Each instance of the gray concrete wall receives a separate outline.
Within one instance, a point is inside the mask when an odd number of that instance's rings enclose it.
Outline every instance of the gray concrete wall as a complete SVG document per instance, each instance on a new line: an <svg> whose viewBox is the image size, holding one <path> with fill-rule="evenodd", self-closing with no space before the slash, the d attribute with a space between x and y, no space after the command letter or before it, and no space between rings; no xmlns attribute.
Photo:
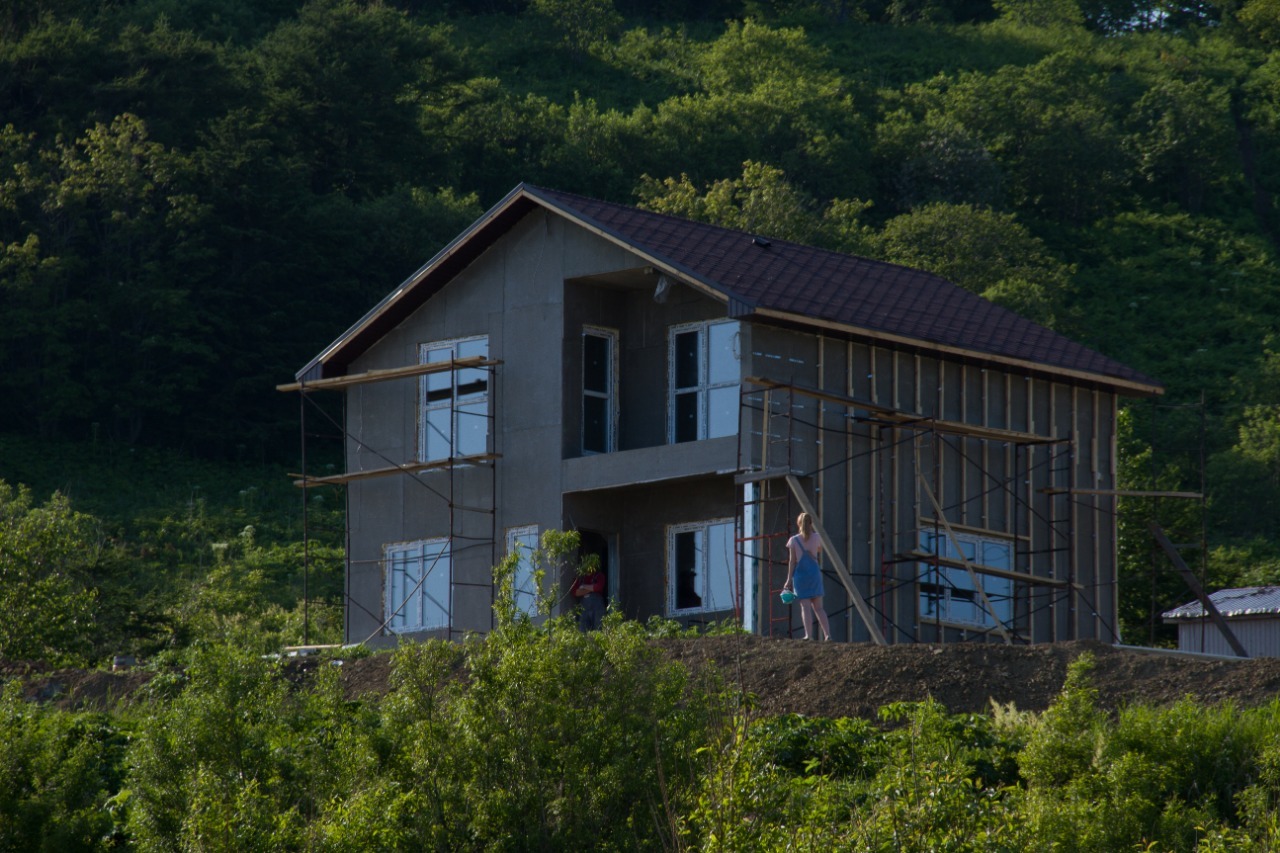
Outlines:
<svg viewBox="0 0 1280 853"><path fill-rule="evenodd" d="M485 631L491 626L491 567L505 552L504 532L511 527L535 524L541 531L579 524L563 507L562 460L581 453L581 335L584 324L619 331L620 449L662 449L667 437L667 330L671 325L724 317L723 305L680 284L660 303L654 301L652 288L590 284L591 277L641 269L642 260L562 219L537 212L530 215L351 366L351 373L416 364L421 344L486 334L490 357L503 363L493 370L490 388L491 450L502 458L493 465L355 480L348 485L350 514L348 641L394 642L395 637L378 637L384 607L384 549L390 544L453 536L452 631ZM348 472L376 469L416 460L420 381L408 379L354 386L347 392ZM623 497L578 502L579 511L605 514L593 522L600 531L615 531L626 565L648 566L665 512L649 508L654 500L670 504L682 521L706 510L706 485L685 485L657 498L662 486L636 492L644 521L616 522L604 508L628 506ZM689 469L643 462L625 481L731 469L736 461L736 440L719 439L710 452L691 453ZM625 593L641 613L661 599L663 589L646 590L656 575L648 569L627 575ZM590 483L626 464L624 453L621 462L603 459L598 473L585 458L578 479ZM731 497L717 496L716 512L733 515Z"/></svg>
<svg viewBox="0 0 1280 853"><path fill-rule="evenodd" d="M735 517L737 510L737 494L731 474L696 479L567 495L565 501L565 526L595 530L617 536L620 546L620 556L616 566L617 604L628 618L643 620L655 615L666 616L668 526L693 522ZM732 616L731 610L694 616L681 621L703 623Z"/></svg>
<svg viewBox="0 0 1280 853"><path fill-rule="evenodd" d="M491 623L491 566L505 551L504 529L533 523L543 530L560 527L560 460L563 442L561 385L564 332L564 282L567 278L636 264L624 252L556 218L537 211L529 216L363 356L352 368L352 373L416 364L420 344L487 334L490 357L503 363L494 370L490 388L491 450L503 457L497 464L354 481L348 486L350 507L349 640L360 642L376 632L383 615L383 550L386 544L453 535L452 623L455 630L487 630ZM347 394L348 472L414 461L417 453L418 379L356 385Z"/></svg>

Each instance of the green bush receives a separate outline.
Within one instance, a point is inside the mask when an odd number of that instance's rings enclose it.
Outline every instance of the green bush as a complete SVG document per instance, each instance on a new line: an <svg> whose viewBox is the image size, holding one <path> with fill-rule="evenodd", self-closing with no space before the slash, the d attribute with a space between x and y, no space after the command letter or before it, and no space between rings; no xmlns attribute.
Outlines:
<svg viewBox="0 0 1280 853"><path fill-rule="evenodd" d="M18 681L7 683L0 697L0 851L72 851L97 849L116 841L119 829L107 803L117 790L127 736L109 716L93 713L72 714L24 702Z"/></svg>

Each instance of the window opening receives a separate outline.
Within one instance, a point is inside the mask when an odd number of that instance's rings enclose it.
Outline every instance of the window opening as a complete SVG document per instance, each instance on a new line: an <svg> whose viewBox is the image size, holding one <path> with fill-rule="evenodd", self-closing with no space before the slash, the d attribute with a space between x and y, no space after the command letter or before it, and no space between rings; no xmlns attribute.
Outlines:
<svg viewBox="0 0 1280 853"><path fill-rule="evenodd" d="M537 614L537 588L533 555L539 546L539 528L535 525L508 528L506 535L506 548L508 554L518 554L518 559L512 581L514 603L518 610L532 617Z"/></svg>
<svg viewBox="0 0 1280 853"><path fill-rule="evenodd" d="M982 628L994 628L998 624L986 607L967 569L921 562L919 572L919 608L921 621L939 621ZM1007 570L1012 570L1012 542L968 534L956 534L954 539L942 532L922 529L919 538L921 551L954 560L963 559L978 566ZM975 574L1000 623L1007 626L1012 622L1014 584L1012 579L983 573L979 570Z"/></svg>
<svg viewBox="0 0 1280 853"><path fill-rule="evenodd" d="M734 524L733 519L718 519L710 521L677 525L668 529L668 615L676 615L730 610L736 607L737 578L735 553Z"/></svg>
<svg viewBox="0 0 1280 853"><path fill-rule="evenodd" d="M488 436L489 374L485 368L467 368L424 375L419 382L422 405L419 429L419 460L427 462L438 461L460 456L480 455L487 452ZM486 336L420 345L420 363L429 364L474 357L488 358L488 340Z"/></svg>
<svg viewBox="0 0 1280 853"><path fill-rule="evenodd" d="M611 330L592 327L585 327L582 338L583 348L582 357L583 363L582 450L584 454L613 452L616 448L617 418L617 378L616 353L617 333Z"/></svg>
<svg viewBox="0 0 1280 853"><path fill-rule="evenodd" d="M669 360L671 383L669 407L669 440L674 443L732 435L737 432L741 367L740 324L736 321L715 321L672 327L669 342Z"/></svg>
<svg viewBox="0 0 1280 853"><path fill-rule="evenodd" d="M394 633L414 632L449 627L449 601L451 566L449 539L433 539L409 543L385 546L385 598L386 612L391 615L386 626Z"/></svg>

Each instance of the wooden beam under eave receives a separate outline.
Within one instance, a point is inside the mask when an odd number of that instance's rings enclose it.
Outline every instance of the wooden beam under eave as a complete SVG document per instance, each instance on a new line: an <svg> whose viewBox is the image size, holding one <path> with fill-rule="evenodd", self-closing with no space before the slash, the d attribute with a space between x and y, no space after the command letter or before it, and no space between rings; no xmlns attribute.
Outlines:
<svg viewBox="0 0 1280 853"><path fill-rule="evenodd" d="M502 364L500 360L488 359L482 356L473 356L468 358L368 371L364 373L291 383L276 386L277 390L282 392L336 389L355 385L424 375L448 371L487 367Z"/></svg>
<svg viewBox="0 0 1280 853"><path fill-rule="evenodd" d="M921 339L775 309L757 308L752 312L756 317L773 318L803 326L820 328L846 334L852 334L877 344L894 343L937 354L952 355L989 362L1005 367L1033 370L1042 373L1082 380L1120 390L1127 390L1138 396L1159 396L1164 394L1164 387L1097 373L1053 365Z"/></svg>
<svg viewBox="0 0 1280 853"><path fill-rule="evenodd" d="M295 474L289 475L295 478L295 486L301 488L310 488L318 486L341 485L355 481L397 474L414 474L430 470L437 470L487 462L501 458L501 454L479 454L469 456L457 457L429 462L418 462L401 465L322 477L312 477Z"/></svg>

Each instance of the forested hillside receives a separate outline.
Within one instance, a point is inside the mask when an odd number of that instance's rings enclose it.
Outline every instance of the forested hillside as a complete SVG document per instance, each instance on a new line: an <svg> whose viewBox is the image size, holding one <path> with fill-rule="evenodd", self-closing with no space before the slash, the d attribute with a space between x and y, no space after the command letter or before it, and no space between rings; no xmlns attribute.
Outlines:
<svg viewBox="0 0 1280 853"><path fill-rule="evenodd" d="M132 477L122 452L160 449L210 461L297 464L298 402L273 389L521 180L930 269L1152 375L1168 387L1163 400L1137 402L1123 415L1126 488L1206 492L1207 501L1128 499L1125 505L1125 639L1147 640L1151 614L1189 597L1144 533L1154 517L1181 543L1207 542L1208 587L1280 581L1280 264L1280 2L1265 0L1175 3L1158 0L509 0L367 2L337 0L12 0L0 10L0 434L22 443L24 459L72 446L111 446L122 485ZM0 478L17 487L16 465L0 458ZM284 554L260 555L268 576ZM236 511L253 520L243 489ZM252 531L237 553L256 554Z"/></svg>

